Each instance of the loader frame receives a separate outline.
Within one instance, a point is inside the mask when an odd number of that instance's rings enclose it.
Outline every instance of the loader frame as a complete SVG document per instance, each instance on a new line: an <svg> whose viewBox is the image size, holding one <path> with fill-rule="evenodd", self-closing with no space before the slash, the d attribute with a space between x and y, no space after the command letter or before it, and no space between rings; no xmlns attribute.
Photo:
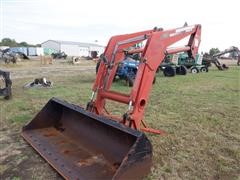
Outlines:
<svg viewBox="0 0 240 180"><path fill-rule="evenodd" d="M163 30L162 28L150 30L129 34L114 36L109 41L104 53L100 58L101 62L99 68L95 82L92 88L92 95L90 101L87 105L87 110L110 118L120 122L129 127L135 129L158 134L164 134L164 131L149 128L143 119L145 108L148 100L155 74L159 66L164 59L166 55L181 52L187 52L189 56L195 58L201 41L201 25L195 25L191 26L186 26L169 30ZM132 50L136 53L141 53L140 63L134 84L130 94L125 94L121 92L112 91L111 87L118 65L124 58L124 53L129 47L146 40L144 48ZM122 117L117 117L107 110L105 106L107 99L129 105ZM168 48L173 44L189 36L189 39L187 45L173 48Z"/></svg>
<svg viewBox="0 0 240 180"><path fill-rule="evenodd" d="M150 141L142 131L162 134L165 132L147 127L143 119L144 112L157 68L167 54L184 51L188 52L190 56L195 57L200 43L201 25L195 25L164 31L161 29L157 29L139 32L131 34L115 36L111 38L104 53L101 57L100 65L95 82L92 89L93 91L91 99L87 106L87 111L80 107L55 98L52 98L33 119L31 122L24 126L21 134L28 143L54 168L66 179L112 179L116 180L125 179L142 179L150 170L152 162L152 146ZM132 88L130 94L112 91L111 86L119 63L123 61L126 49L142 41L146 42L144 48L135 50L141 54L140 62L134 83ZM105 108L106 100L110 100L129 105L121 117L116 117ZM179 48L169 49L170 45L188 36L190 37L187 45Z"/></svg>

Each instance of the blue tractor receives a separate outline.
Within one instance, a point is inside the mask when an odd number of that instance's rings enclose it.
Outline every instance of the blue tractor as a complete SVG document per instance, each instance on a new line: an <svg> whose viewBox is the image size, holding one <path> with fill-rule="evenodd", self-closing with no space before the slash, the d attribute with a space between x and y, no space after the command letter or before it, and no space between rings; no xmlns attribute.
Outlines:
<svg viewBox="0 0 240 180"><path fill-rule="evenodd" d="M132 87L134 83L135 78L138 70L138 68L140 61L133 59L129 57L126 57L124 60L119 63L114 79L114 81L119 80L117 79L126 80L128 86ZM98 72L99 64L100 66L100 61L99 61L96 66L96 73ZM155 83L156 79L155 77L153 83Z"/></svg>
<svg viewBox="0 0 240 180"><path fill-rule="evenodd" d="M129 87L133 86L134 82L138 69L138 67L140 63L140 61L129 57L126 57L118 66L118 68L115 75L115 80L117 79L121 79L126 80L127 83ZM156 79L156 77L154 77L153 84L155 83Z"/></svg>
<svg viewBox="0 0 240 180"><path fill-rule="evenodd" d="M130 87L133 86L134 80L136 76L139 64L139 61L131 59L132 58L127 58L123 60L118 66L118 68L115 75L115 81L116 79L117 78L126 80L127 83Z"/></svg>
<svg viewBox="0 0 240 180"><path fill-rule="evenodd" d="M126 53L126 55L123 61L121 61L118 65L118 67L115 75L114 80L115 81L119 79L124 80L127 82L128 86L132 87L134 83L135 78L138 70L138 67L140 63L139 59L139 55L137 54L132 54L130 55ZM99 60L96 66L96 74L98 71L98 69L100 65L100 61ZM153 83L154 84L156 80L156 78L155 77Z"/></svg>

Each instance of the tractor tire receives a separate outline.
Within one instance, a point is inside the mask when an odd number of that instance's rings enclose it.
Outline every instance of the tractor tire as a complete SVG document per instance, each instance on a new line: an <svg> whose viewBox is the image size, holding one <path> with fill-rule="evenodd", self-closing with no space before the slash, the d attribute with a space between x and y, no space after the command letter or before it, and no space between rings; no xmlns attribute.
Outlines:
<svg viewBox="0 0 240 180"><path fill-rule="evenodd" d="M6 100L10 100L12 97L12 95L8 95L3 98Z"/></svg>
<svg viewBox="0 0 240 180"><path fill-rule="evenodd" d="M176 69L174 67L170 66L166 66L166 67L163 72L164 76L168 77L172 77L176 75Z"/></svg>
<svg viewBox="0 0 240 180"><path fill-rule="evenodd" d="M100 61L98 61L96 65L96 73L97 75L98 71L100 65Z"/></svg>
<svg viewBox="0 0 240 180"><path fill-rule="evenodd" d="M208 72L208 68L206 67L202 67L200 70L201 72L206 73Z"/></svg>
<svg viewBox="0 0 240 180"><path fill-rule="evenodd" d="M132 87L134 83L134 79L130 77L127 77L127 83L129 87Z"/></svg>
<svg viewBox="0 0 240 180"><path fill-rule="evenodd" d="M229 68L226 64L222 64L223 71L224 70L225 70Z"/></svg>
<svg viewBox="0 0 240 180"><path fill-rule="evenodd" d="M80 62L78 58L79 57L72 57L72 63L74 64L78 64Z"/></svg>
<svg viewBox="0 0 240 180"><path fill-rule="evenodd" d="M116 82L117 80L117 76L115 75L113 79L113 82Z"/></svg>
<svg viewBox="0 0 240 180"><path fill-rule="evenodd" d="M8 58L4 58L5 65L6 64L8 64L12 61Z"/></svg>
<svg viewBox="0 0 240 180"><path fill-rule="evenodd" d="M155 76L152 84L155 84L156 80L156 76Z"/></svg>
<svg viewBox="0 0 240 180"><path fill-rule="evenodd" d="M187 73L187 68L183 65L182 65L176 68L176 74L181 75L186 75Z"/></svg>
<svg viewBox="0 0 240 180"><path fill-rule="evenodd" d="M193 67L192 69L191 67L191 72L192 74L196 74L199 73L199 69L195 67Z"/></svg>

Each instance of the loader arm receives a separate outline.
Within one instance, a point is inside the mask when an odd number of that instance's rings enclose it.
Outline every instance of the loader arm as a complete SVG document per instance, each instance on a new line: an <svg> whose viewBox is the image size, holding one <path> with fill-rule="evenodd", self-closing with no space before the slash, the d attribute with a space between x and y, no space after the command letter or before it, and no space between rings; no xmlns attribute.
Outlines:
<svg viewBox="0 0 240 180"><path fill-rule="evenodd" d="M161 134L161 131L148 128L143 121L144 110L147 103L153 80L158 67L164 59L165 55L184 51L188 53L190 57L195 58L196 54L197 54L201 39L201 25L193 25L169 30L155 29L136 33L117 36L112 37L109 42L104 54L101 58L101 63L92 91L93 89L91 100L88 104L87 109L88 110L100 115L109 116L113 119L119 121L128 126L135 129L140 130ZM124 56L124 49L128 48L137 43L144 41L145 39L146 41L144 48L140 49L141 54L141 58L134 84L130 94L126 94L119 92L115 92L110 90L116 71L118 63L122 61ZM122 103L127 104L128 108L122 117L115 117L105 110L106 99ZM188 36L190 37L187 45L176 48L170 48L168 47Z"/></svg>
<svg viewBox="0 0 240 180"><path fill-rule="evenodd" d="M144 133L139 130L161 134L163 131L148 128L143 119L144 110L147 103L153 80L156 71L159 65L163 60L166 54L184 51L188 52L193 57L195 57L200 43L201 25L194 25L165 31L158 29L144 31L131 34L115 36L111 38L104 53L101 57L101 61L98 73L93 87L93 91L91 99L87 106L87 110L76 105L54 98L51 99L33 119L31 122L24 126L21 134L26 141L55 169L66 179L102 179L106 180L141 179L150 172L152 161L152 145ZM110 91L118 64L123 60L125 50L134 45L144 41L145 45L141 50L141 59L135 82L130 94L126 94L119 92ZM106 100L111 100L129 105L122 117L116 117L106 110ZM168 49L169 46L187 36L190 37L188 44L182 47Z"/></svg>
<svg viewBox="0 0 240 180"><path fill-rule="evenodd" d="M223 55L228 53L235 52L237 53L238 57L240 56L240 52L238 48L233 46L229 48L224 50L225 51L222 51L213 55L213 57L216 57L217 58Z"/></svg>
<svg viewBox="0 0 240 180"><path fill-rule="evenodd" d="M104 85L105 85L103 81L104 81L104 77L109 73L108 70L109 69L116 68L114 65L118 64L123 57L124 56L123 52L119 52L121 48L122 50L127 47L129 47L146 39L145 35L152 32L154 30L146 30L148 31L144 31L130 34L114 36L110 39L104 53L103 57L100 58L100 59L103 63L100 64L99 71L101 73L97 73L100 75L97 75L95 82L92 89L96 92L97 88L101 87Z"/></svg>
<svg viewBox="0 0 240 180"><path fill-rule="evenodd" d="M224 50L224 51L219 52L212 55L208 61L212 62L219 70L223 70L229 68L225 65L224 67L224 63L222 66L218 59L221 56L228 53L235 52L237 54L238 60L237 64L239 65L240 63L240 52L238 48L233 46L229 48Z"/></svg>

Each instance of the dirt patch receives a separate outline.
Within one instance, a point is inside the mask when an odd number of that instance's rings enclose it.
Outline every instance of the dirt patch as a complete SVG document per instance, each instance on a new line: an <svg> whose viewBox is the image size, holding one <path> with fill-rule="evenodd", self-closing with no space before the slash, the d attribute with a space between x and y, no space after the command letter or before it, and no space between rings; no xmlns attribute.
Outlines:
<svg viewBox="0 0 240 180"><path fill-rule="evenodd" d="M7 115L4 111L6 107L0 105L0 179L62 179L62 177L28 144L24 141L20 134L23 123L12 124L6 119ZM19 87L18 80L22 79L31 78L33 79L37 77L49 77L55 79L59 77L72 76L81 76L85 72L95 72L95 63L90 61L82 62L81 65L72 65L67 62L59 61L54 63L54 65L40 65L39 62L33 61L24 61L26 62L21 62L16 65L4 66L0 68L11 72L11 78L13 82L14 89L17 83L17 90ZM19 95L15 92L15 96Z"/></svg>
<svg viewBox="0 0 240 180"><path fill-rule="evenodd" d="M1 121L0 134L0 172L1 179L19 179L17 178L24 179L62 179L39 155L24 141L20 135L20 128L15 126L5 124Z"/></svg>
<svg viewBox="0 0 240 180"><path fill-rule="evenodd" d="M95 71L95 67L96 63L92 61L84 61L80 63L82 64L76 65L71 64L67 61L57 61L52 65L42 65L36 60L33 61L21 62L21 63L14 66L14 65L5 66L1 67L1 69L12 72L11 73L11 79L31 78L42 77L54 77L71 76L75 76L81 74L82 72Z"/></svg>
<svg viewBox="0 0 240 180"><path fill-rule="evenodd" d="M177 76L174 78L163 78L159 76L153 88L145 115L145 119L151 127L165 130L168 134L164 137L148 134L154 149L152 170L146 179L239 179L240 175L240 158L239 111L239 88L238 83L239 71L239 67L232 67L227 71L219 71L215 68L211 68L209 73L200 73L197 75ZM81 103L84 108L84 103L89 101L89 97L91 93L91 88L95 78L94 65L75 66L68 64L59 64L52 66L42 66L39 71L38 66L14 67L9 68L13 76L13 99L9 101L0 100L0 179L61 179L54 169L43 159L21 138L20 133L22 126L31 120L36 113L43 107L50 98L54 96L72 103L77 104ZM30 89L26 90L22 88L23 84L32 80L38 75L45 74L41 72L46 72L48 79L54 82L54 87L47 89ZM117 114L125 111L127 107L116 104L110 105L109 110ZM113 84L115 90L129 91L128 87L124 84L117 82ZM79 162L82 166L87 162ZM88 66L93 70L87 70ZM53 134L47 134L48 137Z"/></svg>
<svg viewBox="0 0 240 180"><path fill-rule="evenodd" d="M237 64L237 60L231 59L218 59L221 64L226 64L228 66L236 66Z"/></svg>

